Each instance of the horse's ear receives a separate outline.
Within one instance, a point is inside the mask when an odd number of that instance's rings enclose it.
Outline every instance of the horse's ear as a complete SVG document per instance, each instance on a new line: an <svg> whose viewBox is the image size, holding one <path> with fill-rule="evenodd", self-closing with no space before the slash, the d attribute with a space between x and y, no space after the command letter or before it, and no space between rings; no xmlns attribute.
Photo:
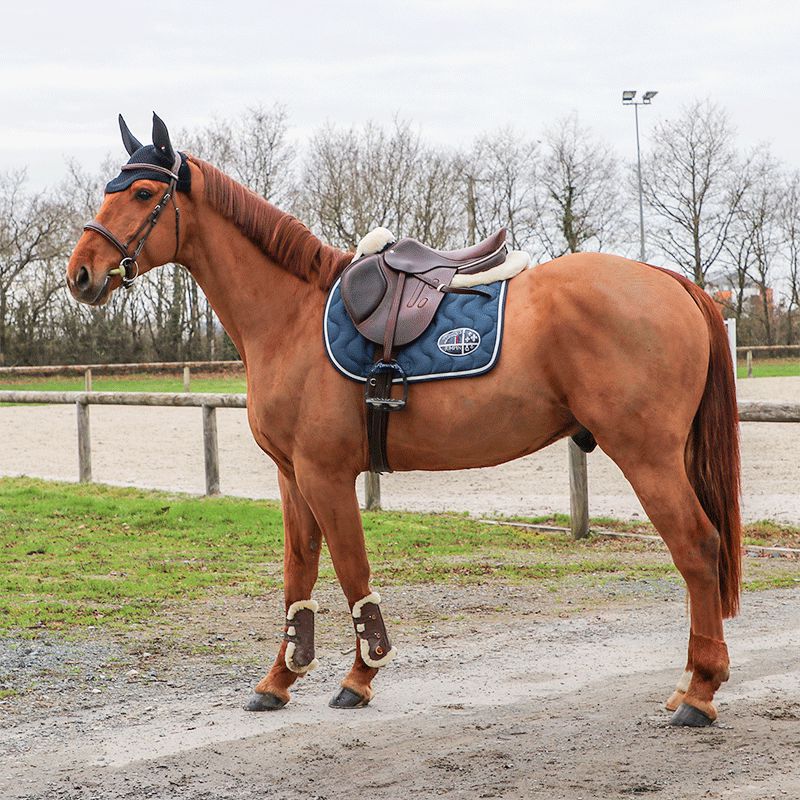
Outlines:
<svg viewBox="0 0 800 800"><path fill-rule="evenodd" d="M171 143L168 131L164 122L153 111L153 134L152 132L153 143L157 151L163 154L171 161L175 161L175 153Z"/></svg>
<svg viewBox="0 0 800 800"><path fill-rule="evenodd" d="M131 133L124 119L120 113L118 119L123 142L124 145L129 155L132 155L143 146Z"/></svg>

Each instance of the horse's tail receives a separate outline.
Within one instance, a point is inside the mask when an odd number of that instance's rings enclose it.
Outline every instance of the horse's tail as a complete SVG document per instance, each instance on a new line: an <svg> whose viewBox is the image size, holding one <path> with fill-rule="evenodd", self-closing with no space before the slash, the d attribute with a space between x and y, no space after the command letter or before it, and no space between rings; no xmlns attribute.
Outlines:
<svg viewBox="0 0 800 800"><path fill-rule="evenodd" d="M718 568L721 603L724 617L734 617L739 607L741 576L740 457L739 446L739 424L734 371L727 334L721 314L711 297L694 283L673 271L657 268L679 281L703 313L709 331L710 351L705 390L694 418L686 448L685 460L688 477L704 510L720 536Z"/></svg>

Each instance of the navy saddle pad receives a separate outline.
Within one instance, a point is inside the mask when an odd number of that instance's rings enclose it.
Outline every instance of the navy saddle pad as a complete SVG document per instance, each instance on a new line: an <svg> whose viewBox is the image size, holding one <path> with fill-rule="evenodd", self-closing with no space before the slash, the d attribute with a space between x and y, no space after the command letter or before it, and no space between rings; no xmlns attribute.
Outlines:
<svg viewBox="0 0 800 800"><path fill-rule="evenodd" d="M432 323L420 337L396 351L396 360L405 372L410 382L481 375L493 368L499 356L502 339L503 314L507 289L507 280L478 287L489 293L490 297L466 294L446 294ZM344 306L337 280L330 291L325 309L323 331L327 354L336 369L346 377L363 383L374 365L378 346L363 337L354 326Z"/></svg>

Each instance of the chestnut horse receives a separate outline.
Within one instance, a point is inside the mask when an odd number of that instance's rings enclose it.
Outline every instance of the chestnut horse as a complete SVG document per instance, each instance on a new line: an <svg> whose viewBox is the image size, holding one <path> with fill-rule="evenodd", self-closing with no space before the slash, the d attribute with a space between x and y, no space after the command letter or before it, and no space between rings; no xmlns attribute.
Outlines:
<svg viewBox="0 0 800 800"><path fill-rule="evenodd" d="M509 283L502 355L492 372L457 383L431 382L415 385L408 408L392 419L387 443L394 470L450 470L492 466L529 454L586 428L624 473L667 546L689 589L691 626L686 669L667 704L677 725L708 725L717 717L712 698L729 671L722 619L738 612L740 582L740 537L738 423L731 357L721 315L707 294L676 273L612 255L589 253L564 256L521 273ZM246 368L249 424L256 442L278 465L285 533L285 637L271 671L256 685L248 710L270 710L286 705L293 682L314 666L314 588L323 536L353 617L357 644L355 661L331 704L337 707L362 707L373 697L372 680L393 654L381 616L379 595L373 591L355 486L358 475L368 469L363 387L340 376L328 361L323 344L322 320L327 291L352 256L321 242L302 224L200 159L174 151L164 124L155 117L152 145L142 146L119 119L131 160L108 186L97 217L80 238L67 266L67 283L75 299L98 306L138 274L172 261L182 264L201 286L240 354Z"/></svg>

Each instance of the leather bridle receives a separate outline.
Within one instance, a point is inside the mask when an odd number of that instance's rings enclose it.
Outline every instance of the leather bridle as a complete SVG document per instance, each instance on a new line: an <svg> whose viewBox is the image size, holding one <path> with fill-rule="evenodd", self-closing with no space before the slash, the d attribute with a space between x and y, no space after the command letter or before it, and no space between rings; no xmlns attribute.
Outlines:
<svg viewBox="0 0 800 800"><path fill-rule="evenodd" d="M96 219L84 225L84 231L92 231L101 235L119 251L122 257L117 268L109 270L98 297L103 294L112 275L120 275L122 279L122 286L128 289L132 287L135 279L139 274L138 259L150 234L156 225L163 210L171 200L175 210L175 252L172 260L176 260L180 243L180 211L175 200L175 191L179 179L178 174L181 164L181 155L176 152L175 161L171 170L160 166L147 163L129 163L121 167L122 171L134 170L163 173L170 178L167 188L149 215L124 243L112 232ZM136 241L135 248L131 254L130 247Z"/></svg>

